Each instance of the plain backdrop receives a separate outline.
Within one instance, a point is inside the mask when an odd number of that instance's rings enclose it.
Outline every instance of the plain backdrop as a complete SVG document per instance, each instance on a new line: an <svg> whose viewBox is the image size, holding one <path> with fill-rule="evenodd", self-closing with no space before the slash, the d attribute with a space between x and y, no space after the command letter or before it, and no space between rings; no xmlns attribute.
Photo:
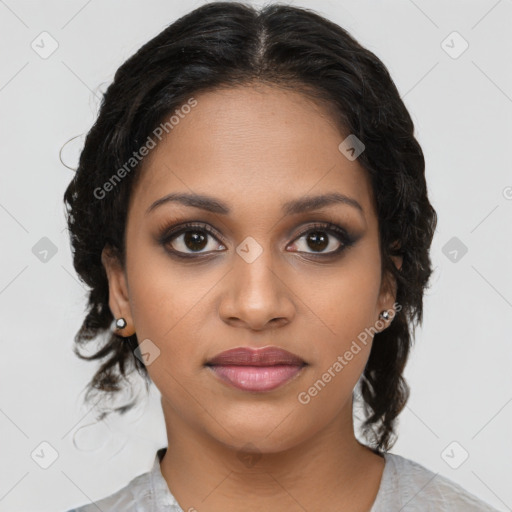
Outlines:
<svg viewBox="0 0 512 512"><path fill-rule="evenodd" d="M188 0L92 0L46 1L0 0L0 212L1 240L0 261L0 511L58 511L107 496L150 468L157 448L167 445L158 391L153 386L149 401L127 417L97 422L92 411L82 405L83 390L98 364L79 360L72 352L73 338L83 318L87 292L74 274L61 197L74 172L61 164L58 151L69 167L76 166L81 137L64 146L69 139L85 134L95 120L101 95L117 69L138 48L179 17L204 2ZM400 417L399 439L391 451L412 459L453 480L502 511L512 510L512 387L511 383L512 253L512 4L510 0L453 1L391 0L340 0L336 1L293 1L289 4L312 8L346 29L386 64L415 123L417 137L425 153L429 196L440 217L431 252L435 270L425 301L424 325L418 331L406 375L412 390L409 403Z"/></svg>

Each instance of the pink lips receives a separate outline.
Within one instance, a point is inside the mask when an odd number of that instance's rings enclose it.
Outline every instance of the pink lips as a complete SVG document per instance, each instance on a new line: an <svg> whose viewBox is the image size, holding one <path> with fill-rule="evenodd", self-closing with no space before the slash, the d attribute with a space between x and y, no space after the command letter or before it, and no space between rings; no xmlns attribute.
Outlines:
<svg viewBox="0 0 512 512"><path fill-rule="evenodd" d="M306 364L301 358L276 347L267 347L260 349L253 349L246 347L240 347L220 353L205 364L222 380L229 383L235 387L247 391L268 391L276 388L284 384L301 371Z"/></svg>

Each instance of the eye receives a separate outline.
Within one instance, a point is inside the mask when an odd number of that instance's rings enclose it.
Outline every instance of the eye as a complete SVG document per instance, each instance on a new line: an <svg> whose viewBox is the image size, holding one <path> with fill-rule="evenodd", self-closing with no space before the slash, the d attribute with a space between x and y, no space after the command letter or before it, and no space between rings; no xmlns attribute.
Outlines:
<svg viewBox="0 0 512 512"><path fill-rule="evenodd" d="M220 244L221 251L227 248L218 241L213 231L207 224L185 224L174 230L165 234L160 242L172 252L180 256L192 255L196 253L202 254L220 249L214 248ZM215 239L218 243L213 243ZM209 238L213 240L208 240Z"/></svg>
<svg viewBox="0 0 512 512"><path fill-rule="evenodd" d="M208 224L191 222L176 227L164 228L163 233L158 239L160 244L173 256L181 258L192 258L209 255L226 250L226 245L219 241L220 237ZM302 232L287 248L301 253L308 254L310 258L325 258L339 254L347 248L354 244L355 240L342 228L331 223L317 223Z"/></svg>
<svg viewBox="0 0 512 512"><path fill-rule="evenodd" d="M330 224L316 224L309 227L306 231L302 232L292 245L296 247L298 251L320 256L325 255L326 256L339 253L354 243L352 239L341 227L328 223ZM307 251L308 247L312 252Z"/></svg>

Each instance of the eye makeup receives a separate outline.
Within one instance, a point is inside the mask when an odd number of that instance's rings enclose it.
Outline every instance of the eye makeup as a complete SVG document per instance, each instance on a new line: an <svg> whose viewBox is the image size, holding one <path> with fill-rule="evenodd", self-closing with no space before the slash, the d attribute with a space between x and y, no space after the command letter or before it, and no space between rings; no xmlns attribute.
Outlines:
<svg viewBox="0 0 512 512"><path fill-rule="evenodd" d="M181 222L177 219L167 219L158 226L156 240L172 258L183 261L201 261L214 257L217 253L226 251L229 244L224 236L209 223L197 220ZM323 246L320 251L295 250L290 252L294 252L307 260L322 262L330 262L341 257L344 252L355 244L361 236L353 234L345 228L332 221L302 223L304 227L297 233L286 247L295 245L306 236L306 245L312 241L316 244L331 246L335 244L336 248L326 251ZM220 249L204 250L208 245L220 246ZM198 251L185 244L200 244ZM182 249L176 247L181 245ZM215 243L211 243L212 239Z"/></svg>

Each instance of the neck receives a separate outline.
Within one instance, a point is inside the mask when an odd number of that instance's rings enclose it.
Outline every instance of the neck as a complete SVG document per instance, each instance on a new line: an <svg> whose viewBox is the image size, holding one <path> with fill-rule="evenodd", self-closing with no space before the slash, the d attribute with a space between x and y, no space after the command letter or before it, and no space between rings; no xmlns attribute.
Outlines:
<svg viewBox="0 0 512 512"><path fill-rule="evenodd" d="M208 433L187 423L162 401L167 428L168 448L160 464L162 474L171 492L184 510L219 511L239 510L258 511L267 509L288 511L319 510L338 510L339 503L343 503L345 512L369 510L376 497L384 467L384 459L357 441L354 435L351 400L336 418L320 432L311 432L308 437L288 445L287 440L267 442L270 436L250 442L234 440L232 444L219 441Z"/></svg>

